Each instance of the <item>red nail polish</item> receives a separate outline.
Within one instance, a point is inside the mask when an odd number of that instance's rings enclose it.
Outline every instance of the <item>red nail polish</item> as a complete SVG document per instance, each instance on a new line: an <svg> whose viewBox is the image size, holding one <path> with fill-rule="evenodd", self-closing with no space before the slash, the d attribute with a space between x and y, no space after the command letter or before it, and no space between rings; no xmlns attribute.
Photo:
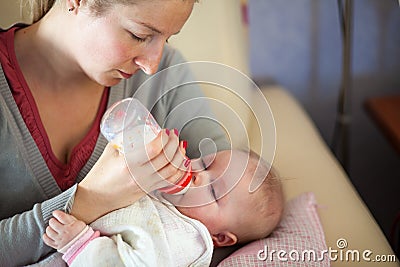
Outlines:
<svg viewBox="0 0 400 267"><path fill-rule="evenodd" d="M183 140L183 144L182 145L184 149L186 149L188 144L186 140Z"/></svg>
<svg viewBox="0 0 400 267"><path fill-rule="evenodd" d="M189 167L187 166L189 165L191 161L188 157L188 160L187 158L184 164L185 167Z"/></svg>
<svg viewBox="0 0 400 267"><path fill-rule="evenodd" d="M169 136L170 132L170 130L169 129L165 129L166 134Z"/></svg>
<svg viewBox="0 0 400 267"><path fill-rule="evenodd" d="M177 129L175 128L174 127L174 132L176 136L179 136L179 133Z"/></svg>

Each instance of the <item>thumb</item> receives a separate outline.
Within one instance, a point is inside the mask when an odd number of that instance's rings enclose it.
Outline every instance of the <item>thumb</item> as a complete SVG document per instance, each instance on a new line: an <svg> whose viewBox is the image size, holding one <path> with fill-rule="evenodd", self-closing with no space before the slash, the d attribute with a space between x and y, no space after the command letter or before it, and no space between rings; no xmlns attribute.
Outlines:
<svg viewBox="0 0 400 267"><path fill-rule="evenodd" d="M53 216L61 223L65 225L68 224L70 224L78 220L75 217L60 210L56 210L53 212Z"/></svg>

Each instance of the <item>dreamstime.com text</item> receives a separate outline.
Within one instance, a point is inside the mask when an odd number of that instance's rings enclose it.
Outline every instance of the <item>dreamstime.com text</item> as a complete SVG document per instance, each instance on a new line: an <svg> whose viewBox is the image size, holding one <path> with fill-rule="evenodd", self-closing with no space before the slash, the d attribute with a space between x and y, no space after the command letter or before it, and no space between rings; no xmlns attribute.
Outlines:
<svg viewBox="0 0 400 267"><path fill-rule="evenodd" d="M337 249L334 249L330 247L326 250L319 251L310 249L300 251L294 250L287 251L282 249L280 250L269 249L265 244L264 249L258 250L257 256L258 260L262 261L277 262L275 261L288 262L321 262L327 260L334 262L338 261L345 262L396 262L396 255L376 255L370 250L359 250L347 249L347 239L341 238L336 241Z"/></svg>

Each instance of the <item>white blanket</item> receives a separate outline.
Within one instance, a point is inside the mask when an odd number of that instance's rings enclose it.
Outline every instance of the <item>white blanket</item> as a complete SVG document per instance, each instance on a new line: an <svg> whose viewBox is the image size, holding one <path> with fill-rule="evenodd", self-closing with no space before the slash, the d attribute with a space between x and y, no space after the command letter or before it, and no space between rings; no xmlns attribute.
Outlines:
<svg viewBox="0 0 400 267"><path fill-rule="evenodd" d="M104 266L169 266L173 267L180 266L209 266L211 261L213 246L211 238L206 227L198 221L182 215L174 206L162 203L146 195L137 202L130 206L110 213L100 218L91 224L92 228L100 231L103 236L95 239L89 243L81 253L76 257L71 266L73 267ZM47 266L41 264L37 266Z"/></svg>

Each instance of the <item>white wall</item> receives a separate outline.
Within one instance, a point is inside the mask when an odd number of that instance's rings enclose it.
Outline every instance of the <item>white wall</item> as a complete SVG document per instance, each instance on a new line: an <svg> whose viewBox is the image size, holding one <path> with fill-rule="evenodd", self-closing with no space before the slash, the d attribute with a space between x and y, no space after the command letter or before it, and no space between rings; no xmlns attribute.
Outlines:
<svg viewBox="0 0 400 267"><path fill-rule="evenodd" d="M232 75L231 71L221 71L213 75L219 75L219 80L228 83L236 83L225 91L219 86L201 84L208 97L221 101L231 109L231 113L219 118L221 123L226 127L230 135L231 141L234 146L245 147L252 146L252 140L243 137L243 129L238 125L243 125L248 127L252 111L251 109L254 86L248 81L241 77L249 76L248 45L248 40L247 29L242 20L242 16L241 3L244 1L236 0L200 0L195 6L192 14L180 33L176 36L171 37L169 43L180 50L188 61L210 61L224 64L238 70L238 75ZM222 109L222 105L217 104L211 106L216 111ZM223 112L215 112L218 114L226 114Z"/></svg>
<svg viewBox="0 0 400 267"><path fill-rule="evenodd" d="M246 28L242 25L242 18L240 4L241 0L200 0L195 6L191 16L179 35L170 39L170 43L180 49L188 60L208 60L226 64L248 74L248 45Z"/></svg>

